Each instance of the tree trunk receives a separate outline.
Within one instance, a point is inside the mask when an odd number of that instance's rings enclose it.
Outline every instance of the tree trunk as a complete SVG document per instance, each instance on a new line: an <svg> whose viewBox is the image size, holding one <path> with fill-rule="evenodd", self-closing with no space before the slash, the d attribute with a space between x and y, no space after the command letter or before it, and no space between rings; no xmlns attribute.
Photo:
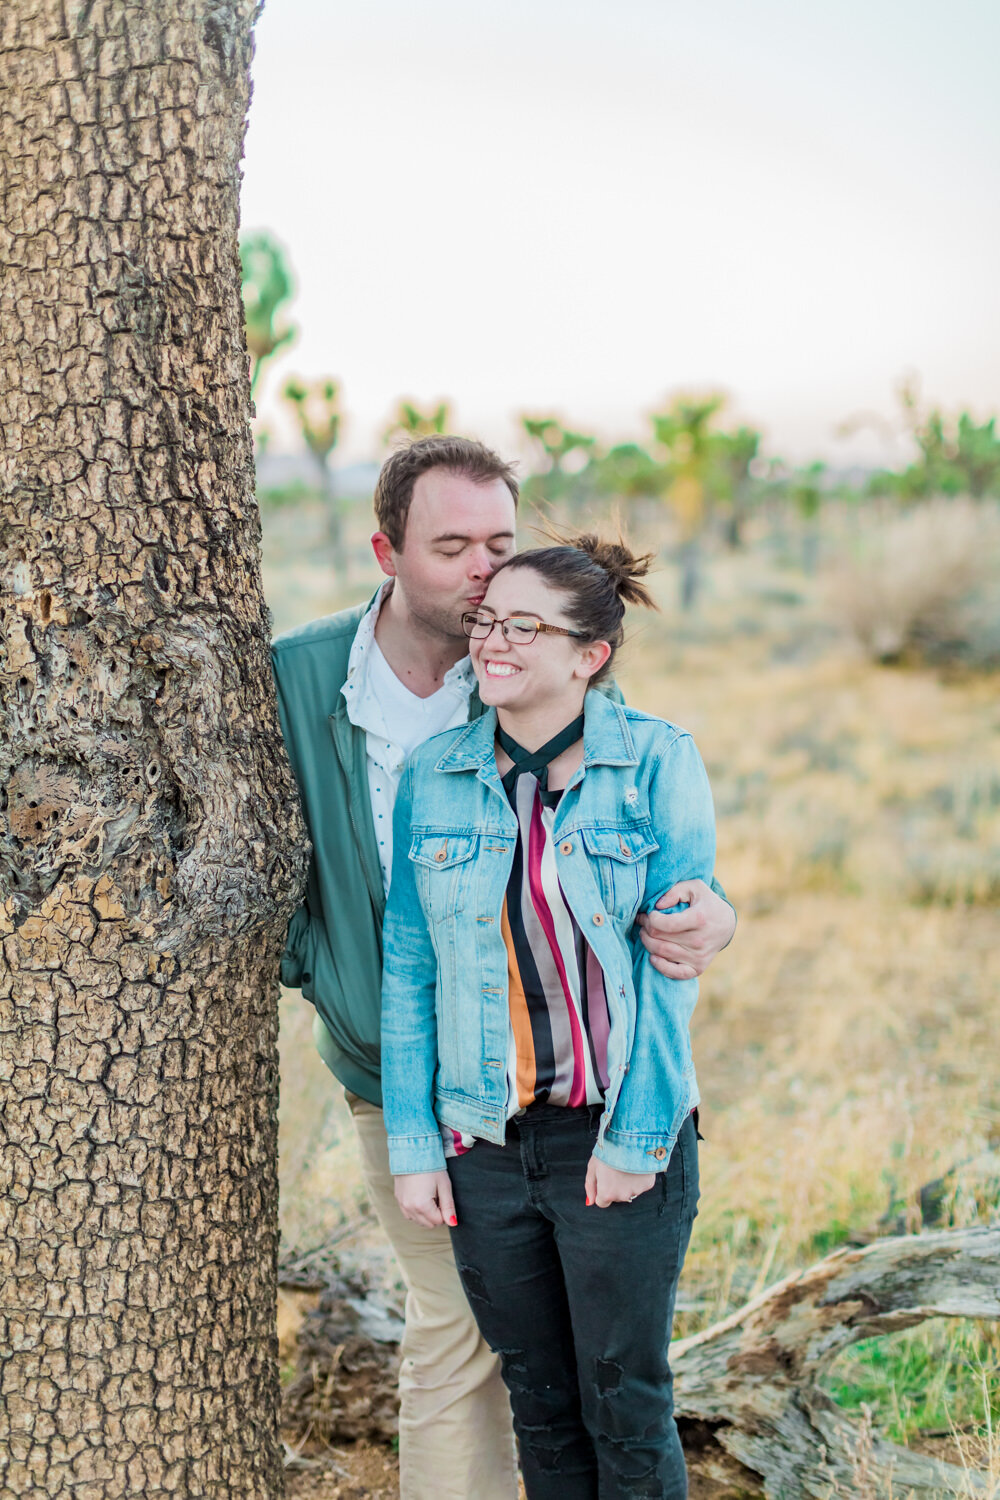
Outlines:
<svg viewBox="0 0 1000 1500"><path fill-rule="evenodd" d="M331 553L334 572L340 587L346 587L349 580L350 563L342 503L337 493L336 479L330 464L330 455L318 461L321 501L324 511L326 534Z"/></svg>
<svg viewBox="0 0 1000 1500"><path fill-rule="evenodd" d="M769 1289L727 1319L671 1347L677 1417L691 1470L720 1486L728 1496L811 1497L822 1500L838 1495L939 1500L943 1497L995 1494L986 1475L933 1460L874 1438L840 1410L818 1383L837 1354L861 1339L898 1332L934 1316L1000 1318L1000 1228L970 1228L880 1240L862 1250L842 1250Z"/></svg>
<svg viewBox="0 0 1000 1500"><path fill-rule="evenodd" d="M0 664L5 721L0 737L0 934L6 962L0 982L0 1368L0 1495L101 1500L122 1496L272 1497L281 1494L274 1325L276 1262L276 955L304 873L304 842L295 793L277 730L261 584L237 244L239 170L248 94L254 0L5 0L0 10L0 175L4 196L0 306L0 528L3 559Z"/></svg>
<svg viewBox="0 0 1000 1500"><path fill-rule="evenodd" d="M690 537L682 542L679 549L680 577L680 606L683 611L688 612L694 608L700 595L701 583L701 547L697 537Z"/></svg>

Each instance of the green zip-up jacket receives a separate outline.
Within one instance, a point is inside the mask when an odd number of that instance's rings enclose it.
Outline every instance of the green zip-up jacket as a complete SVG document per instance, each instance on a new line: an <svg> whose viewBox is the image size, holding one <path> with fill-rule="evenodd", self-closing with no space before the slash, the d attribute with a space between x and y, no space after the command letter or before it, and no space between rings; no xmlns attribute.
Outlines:
<svg viewBox="0 0 1000 1500"><path fill-rule="evenodd" d="M380 1105L380 1005L382 970L382 932L385 898L369 799L365 733L351 723L342 691L355 634L369 605L361 605L284 633L271 644L282 733L300 794L312 850L304 904L293 914L281 963L281 983L300 990L315 1005L330 1037L329 1060L344 1087ZM483 711L476 694L475 713Z"/></svg>
<svg viewBox="0 0 1000 1500"><path fill-rule="evenodd" d="M299 789L312 850L305 899L292 918L281 963L281 983L301 991L315 1005L327 1033L323 1056L343 1086L374 1104L381 1105L380 1032L383 924L385 897L369 798L365 732L351 723L341 689L346 680L351 647L369 602L284 633L272 642L272 659L283 739ZM484 711L476 689L469 702L470 720ZM608 692L620 700L620 691L609 682ZM725 895L714 879L712 888Z"/></svg>

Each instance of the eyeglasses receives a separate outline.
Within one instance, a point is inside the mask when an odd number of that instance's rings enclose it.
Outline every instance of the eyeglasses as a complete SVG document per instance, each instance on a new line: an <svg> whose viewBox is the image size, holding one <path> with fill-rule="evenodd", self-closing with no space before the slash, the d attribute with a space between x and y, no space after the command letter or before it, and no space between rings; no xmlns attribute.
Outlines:
<svg viewBox="0 0 1000 1500"><path fill-rule="evenodd" d="M539 631L579 638L586 638L586 633L542 622L528 616L513 616L499 619L492 615L475 611L465 613L460 617L465 635L470 639L483 640L487 639L495 626L499 625L505 639L516 644L527 644L534 640Z"/></svg>

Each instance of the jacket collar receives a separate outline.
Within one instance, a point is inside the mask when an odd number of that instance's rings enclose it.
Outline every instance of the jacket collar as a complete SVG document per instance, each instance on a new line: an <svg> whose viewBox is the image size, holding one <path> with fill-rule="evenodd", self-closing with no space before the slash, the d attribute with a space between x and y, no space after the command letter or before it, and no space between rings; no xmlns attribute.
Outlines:
<svg viewBox="0 0 1000 1500"><path fill-rule="evenodd" d="M584 702L584 768L596 765L634 766L639 763L626 716L622 707L597 688L587 690ZM434 767L436 771L446 772L470 770L482 771L495 762L494 744L497 722L496 709L490 707L460 732Z"/></svg>

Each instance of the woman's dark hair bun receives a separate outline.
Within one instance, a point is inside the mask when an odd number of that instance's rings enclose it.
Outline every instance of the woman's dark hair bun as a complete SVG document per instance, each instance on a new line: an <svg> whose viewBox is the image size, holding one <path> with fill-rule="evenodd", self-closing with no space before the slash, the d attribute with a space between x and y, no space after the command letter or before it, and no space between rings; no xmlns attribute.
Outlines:
<svg viewBox="0 0 1000 1500"><path fill-rule="evenodd" d="M633 553L620 535L615 541L602 538L595 533L584 533L564 539L564 544L580 550L608 574L617 595L623 604L656 608L650 592L640 581L649 571L655 560L655 554L651 552L640 554Z"/></svg>
<svg viewBox="0 0 1000 1500"><path fill-rule="evenodd" d="M589 681L593 687L609 675L616 650L622 644L625 609L628 604L657 608L642 580L655 560L655 553L634 554L619 532L617 540L606 540L593 533L569 534L548 523L539 532L549 545L516 554L498 567L494 576L507 569L530 569L565 596L565 611L581 636L590 642L607 641L611 647L611 655Z"/></svg>

